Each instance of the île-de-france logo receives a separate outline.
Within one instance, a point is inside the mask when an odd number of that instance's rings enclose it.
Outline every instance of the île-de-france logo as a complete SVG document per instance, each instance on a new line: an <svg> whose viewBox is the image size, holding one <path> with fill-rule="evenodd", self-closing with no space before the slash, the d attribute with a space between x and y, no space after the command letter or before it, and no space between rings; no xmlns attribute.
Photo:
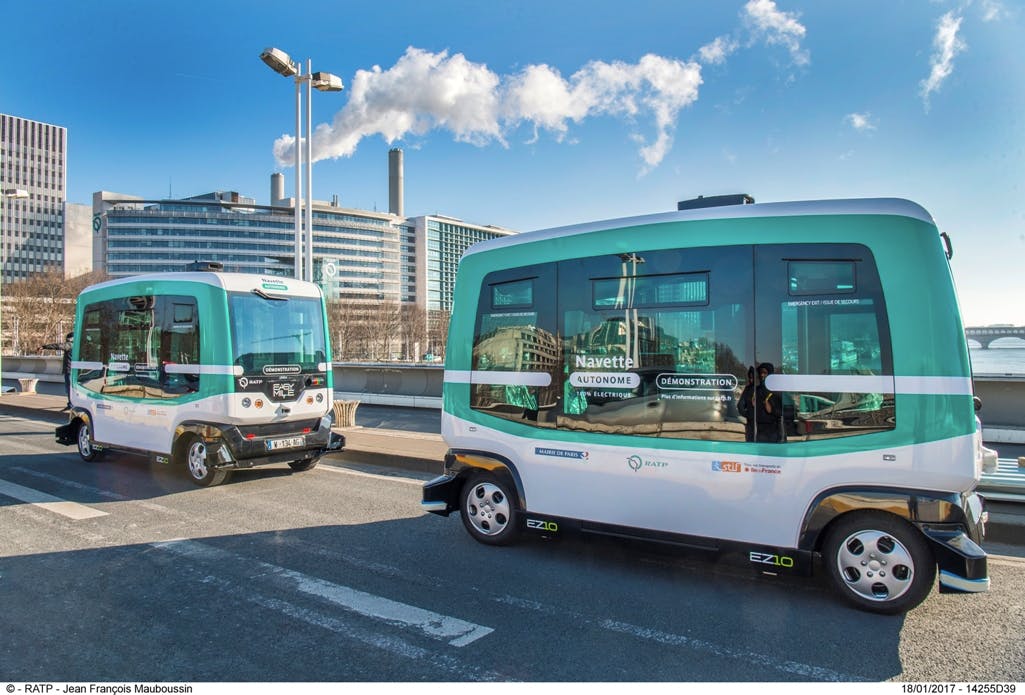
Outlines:
<svg viewBox="0 0 1025 695"><path fill-rule="evenodd" d="M667 468L670 463L663 461L646 460L637 455L632 455L627 459L627 463L630 468L636 472L645 467L654 468Z"/></svg>

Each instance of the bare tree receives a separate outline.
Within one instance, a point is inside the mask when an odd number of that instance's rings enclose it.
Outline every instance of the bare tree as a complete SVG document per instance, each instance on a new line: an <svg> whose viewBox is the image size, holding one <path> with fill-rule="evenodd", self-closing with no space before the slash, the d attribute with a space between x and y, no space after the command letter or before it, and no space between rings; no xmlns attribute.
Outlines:
<svg viewBox="0 0 1025 695"><path fill-rule="evenodd" d="M84 288L107 278L102 273L93 273L66 279L61 270L56 269L44 273L34 274L23 280L5 285L3 292L3 336L0 342L5 352L23 354L36 352L41 344L62 341L65 334L73 329L77 296Z"/></svg>
<svg viewBox="0 0 1025 695"><path fill-rule="evenodd" d="M450 318L449 312L445 311L430 311L428 317L428 340L429 348L435 357L444 358Z"/></svg>
<svg viewBox="0 0 1025 695"><path fill-rule="evenodd" d="M401 307L402 341L402 356L405 360L416 361L422 358L427 345L427 321L426 312L416 305L404 303Z"/></svg>
<svg viewBox="0 0 1025 695"><path fill-rule="evenodd" d="M333 299L328 301L328 318L335 361L379 361L397 358L410 361L421 358L432 348L436 354L442 354L448 315L442 312L430 322L427 313L414 305L391 302L356 302L339 299ZM441 338L433 337L430 330L433 324L435 332L441 331Z"/></svg>

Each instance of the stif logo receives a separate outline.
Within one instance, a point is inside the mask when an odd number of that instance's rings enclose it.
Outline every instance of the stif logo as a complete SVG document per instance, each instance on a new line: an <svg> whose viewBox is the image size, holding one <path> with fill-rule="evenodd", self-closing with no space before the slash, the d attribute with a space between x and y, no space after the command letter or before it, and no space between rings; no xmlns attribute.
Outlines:
<svg viewBox="0 0 1025 695"><path fill-rule="evenodd" d="M716 472L720 472L737 473L742 472L742 466L739 462L731 461L712 461L712 470Z"/></svg>

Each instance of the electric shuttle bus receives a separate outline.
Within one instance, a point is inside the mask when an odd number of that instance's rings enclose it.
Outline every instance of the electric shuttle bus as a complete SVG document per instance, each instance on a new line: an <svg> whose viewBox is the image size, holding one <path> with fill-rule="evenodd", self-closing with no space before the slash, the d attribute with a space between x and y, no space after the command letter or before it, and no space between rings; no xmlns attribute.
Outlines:
<svg viewBox="0 0 1025 695"><path fill-rule="evenodd" d="M924 601L938 578L941 589L975 592L988 590L987 557L980 547L986 514L975 490L984 463L968 351L949 264L950 245L925 209L904 199L865 199L705 207L528 233L478 243L466 252L459 265L446 357L441 431L450 448L443 475L423 485L423 509L443 516L458 510L467 531L481 543L506 544L524 529L555 536L571 530L658 541L722 553L765 573L806 573L823 566L839 594L861 609L898 614Z"/></svg>
<svg viewBox="0 0 1025 695"><path fill-rule="evenodd" d="M76 444L83 460L92 461L106 448L144 454L160 463L181 463L196 484L207 487L223 482L231 469L286 462L296 472L314 468L323 452L342 448L345 439L330 430L333 424L331 359L323 297L317 285L286 278L220 272L220 263L190 264L190 272L140 275L94 285L83 291L77 301L71 377L71 409L69 423L56 429L59 443Z"/></svg>

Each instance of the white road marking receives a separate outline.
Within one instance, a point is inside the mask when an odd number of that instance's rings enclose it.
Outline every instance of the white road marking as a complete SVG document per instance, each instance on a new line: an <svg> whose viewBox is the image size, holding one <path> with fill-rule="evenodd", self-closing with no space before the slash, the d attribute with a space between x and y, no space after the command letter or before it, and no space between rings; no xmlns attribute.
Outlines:
<svg viewBox="0 0 1025 695"><path fill-rule="evenodd" d="M249 578L265 580L269 577L283 579L294 589L327 601L363 616L381 620L394 625L416 629L432 638L446 641L452 646L463 647L493 632L493 628L483 626L364 592L317 578L289 569L254 560L198 542L187 540L174 540L150 544L155 548L222 566L226 559L250 565Z"/></svg>
<svg viewBox="0 0 1025 695"><path fill-rule="evenodd" d="M604 620L600 623L604 629L667 645L680 646L734 660L743 661L786 673L794 674L803 678L832 682L849 682L865 680L849 674L798 662L775 658L767 655L737 650L711 642L611 620Z"/></svg>
<svg viewBox="0 0 1025 695"><path fill-rule="evenodd" d="M398 475L375 474L329 464L320 466L315 470L322 471L326 471L361 477L398 482L421 487L428 478L420 479L416 479Z"/></svg>
<svg viewBox="0 0 1025 695"><path fill-rule="evenodd" d="M108 515L108 513L74 502L68 501L46 493L0 479L0 494L31 504L74 520L80 520Z"/></svg>

